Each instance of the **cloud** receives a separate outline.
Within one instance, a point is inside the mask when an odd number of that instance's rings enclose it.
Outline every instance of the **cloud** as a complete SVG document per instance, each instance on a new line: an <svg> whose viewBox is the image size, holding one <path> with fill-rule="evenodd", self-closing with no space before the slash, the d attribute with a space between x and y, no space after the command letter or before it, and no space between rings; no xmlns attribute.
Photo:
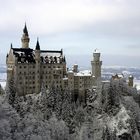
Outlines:
<svg viewBox="0 0 140 140"><path fill-rule="evenodd" d="M2 4L0 9L0 18L1 16L0 23L0 30L6 30L11 27L11 28L15 28L23 25L23 24L26 20L31 30L35 33L46 34L46 32L49 33L65 31L74 30L79 30L89 25L97 25L101 23L107 22L111 22L114 20L119 20L119 18L123 18L124 16L122 12L123 12L124 8L124 3L123 5L119 5L117 4L121 3L116 0L112 2L108 0L103 1L103 0L71 0L58 0L31 0L27 2L26 2L22 0L21 1L15 0L11 1L9 0L5 0Z"/></svg>
<svg viewBox="0 0 140 140"><path fill-rule="evenodd" d="M4 1L0 0L1 4L0 9L0 32L1 32L0 36L5 32L12 35L12 32L21 32L23 25L26 21L31 35L31 33L37 36L52 34L59 34L62 32L70 32L74 31L81 32L81 31L86 32L93 32L97 36L113 37L116 38L135 37L140 35L140 7L139 9L140 1L138 0L81 0L31 0L27 1L23 0L6 0Z"/></svg>
<svg viewBox="0 0 140 140"><path fill-rule="evenodd" d="M9 47L11 40L14 40L14 44L19 44L22 30L26 20L31 40L31 46L35 45L35 40L38 35L41 38L40 41L42 48L46 48L46 43L48 48L63 48L69 53L79 53L79 51L84 54L85 52L83 48L86 48L86 53L89 54L93 49L98 48L105 54L113 54L117 53L124 54L122 53L129 54L133 51L133 54L139 55L137 51L128 49L126 46L131 46L128 48L135 48L131 44L140 45L139 37L140 38L140 0L31 0L27 1L23 0L0 0L0 38L1 44ZM33 38L34 42L32 43Z"/></svg>

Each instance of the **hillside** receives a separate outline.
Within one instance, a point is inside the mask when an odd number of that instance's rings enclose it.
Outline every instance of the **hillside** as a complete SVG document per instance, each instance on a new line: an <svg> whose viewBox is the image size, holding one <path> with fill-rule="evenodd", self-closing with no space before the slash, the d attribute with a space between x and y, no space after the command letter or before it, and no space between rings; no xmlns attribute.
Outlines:
<svg viewBox="0 0 140 140"><path fill-rule="evenodd" d="M121 80L116 80L110 82L112 83L101 86L101 85L95 90L89 90L87 93L86 103L80 103L77 99L77 103L72 101L72 97L69 91L62 91L53 88L48 91L42 85L42 90L40 94L36 95L36 94L29 95L22 97L17 97L15 94L14 87L9 87L6 92L6 94L0 96L0 118L1 122L0 127L0 135L2 140L8 139L9 140L22 140L26 139L31 140L91 140L140 140L140 110L138 102L140 96L135 88L130 88Z"/></svg>

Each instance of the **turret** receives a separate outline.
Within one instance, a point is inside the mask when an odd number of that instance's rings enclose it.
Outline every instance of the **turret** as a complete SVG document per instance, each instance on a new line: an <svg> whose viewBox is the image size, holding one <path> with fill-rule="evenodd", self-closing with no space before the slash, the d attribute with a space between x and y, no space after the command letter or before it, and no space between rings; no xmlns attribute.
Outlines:
<svg viewBox="0 0 140 140"><path fill-rule="evenodd" d="M40 71L40 47L38 39L37 40L35 51L35 63L36 61L35 71L36 75L35 73L35 81L36 83L35 88L35 92L38 93L40 92L41 87L40 74L41 74Z"/></svg>
<svg viewBox="0 0 140 140"><path fill-rule="evenodd" d="M28 33L28 29L27 31L26 23L25 26L23 30L23 34L21 40L22 44L22 48L29 48L29 43L30 39Z"/></svg>
<svg viewBox="0 0 140 140"><path fill-rule="evenodd" d="M91 61L92 69L92 75L95 76L96 81L97 79L100 78L101 78L101 69L102 61L100 61L100 53L96 48L93 54L93 61Z"/></svg>
<svg viewBox="0 0 140 140"><path fill-rule="evenodd" d="M63 62L66 63L66 59L64 55Z"/></svg>
<svg viewBox="0 0 140 140"><path fill-rule="evenodd" d="M35 51L35 57L36 61L40 61L40 46L38 38L37 41Z"/></svg>
<svg viewBox="0 0 140 140"><path fill-rule="evenodd" d="M128 85L129 87L133 87L133 82L134 78L131 74L128 78Z"/></svg>
<svg viewBox="0 0 140 140"><path fill-rule="evenodd" d="M96 62L100 61L100 52L96 49L95 48L93 55L94 62L95 60Z"/></svg>
<svg viewBox="0 0 140 140"><path fill-rule="evenodd" d="M7 66L9 64L13 64L14 62L13 51L13 47L11 42L10 49L10 50L8 54L7 53L6 62Z"/></svg>
<svg viewBox="0 0 140 140"><path fill-rule="evenodd" d="M38 38L37 37L36 49L37 50L41 51L40 50L40 46Z"/></svg>
<svg viewBox="0 0 140 140"><path fill-rule="evenodd" d="M10 49L9 53L8 53L6 58L7 70L7 81L8 81L12 78L14 69L14 63L15 63L13 55L13 49L12 44L11 42Z"/></svg>
<svg viewBox="0 0 140 140"><path fill-rule="evenodd" d="M12 50L13 46L11 42L11 46L10 46Z"/></svg>
<svg viewBox="0 0 140 140"><path fill-rule="evenodd" d="M73 71L74 73L78 73L78 66L79 65L75 64L73 66Z"/></svg>

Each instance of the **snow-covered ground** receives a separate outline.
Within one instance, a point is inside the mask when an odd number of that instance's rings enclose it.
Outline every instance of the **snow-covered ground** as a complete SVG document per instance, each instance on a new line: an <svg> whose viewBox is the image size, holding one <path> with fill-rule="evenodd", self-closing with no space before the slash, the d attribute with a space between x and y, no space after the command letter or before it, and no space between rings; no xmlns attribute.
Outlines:
<svg viewBox="0 0 140 140"><path fill-rule="evenodd" d="M140 80L134 80L134 87L135 85L137 89L140 90Z"/></svg>
<svg viewBox="0 0 140 140"><path fill-rule="evenodd" d="M0 85L5 89L6 85L6 81L0 81Z"/></svg>
<svg viewBox="0 0 140 140"><path fill-rule="evenodd" d="M0 83L3 88L5 88L6 84L6 73L0 73Z"/></svg>

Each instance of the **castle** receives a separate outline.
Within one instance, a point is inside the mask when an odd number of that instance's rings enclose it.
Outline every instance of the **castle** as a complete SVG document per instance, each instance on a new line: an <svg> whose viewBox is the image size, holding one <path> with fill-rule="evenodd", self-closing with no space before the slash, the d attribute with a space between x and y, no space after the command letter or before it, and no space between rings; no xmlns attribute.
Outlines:
<svg viewBox="0 0 140 140"><path fill-rule="evenodd" d="M66 59L62 49L58 51L54 50L41 50L40 47L39 41L38 39L34 50L29 47L29 44L30 40L27 28L25 23L25 26L23 30L23 34L21 40L22 44L22 48L14 48L11 43L11 47L6 59L7 69L7 81L11 80L13 78L16 86L16 90L18 94L18 95L22 95L35 93L39 93L41 89L42 84L43 84L48 88L52 87L53 86L57 88L59 88L63 90L67 89L76 94L82 93L83 95L87 88L88 89L92 87L92 86L96 84L96 80L101 77L101 69L102 61L100 61L100 54L96 49L93 55L93 60L91 61L92 69L92 73L88 71L84 72L79 72L78 69L78 65L74 65L72 71L68 71L67 68L66 63Z"/></svg>
<svg viewBox="0 0 140 140"><path fill-rule="evenodd" d="M90 73L90 71L79 71L78 69L78 65L74 65L72 70L70 71L67 70L66 59L62 49L58 51L54 50L41 50L40 47L39 40L37 39L36 45L34 50L29 47L29 44L30 40L27 28L25 23L25 26L23 30L23 34L21 40L22 44L22 48L14 48L11 43L11 47L6 59L7 69L7 81L14 80L16 86L16 90L18 95L23 95L35 93L40 93L42 84L46 86L48 89L52 87L58 88L62 90L70 90L73 94L74 92L74 96L81 96L81 97L85 96L86 89L90 89L97 85L97 80L98 82L101 78L101 70L102 62L100 59L100 52L98 52L97 48L93 53L93 59L91 62L92 69Z"/></svg>

